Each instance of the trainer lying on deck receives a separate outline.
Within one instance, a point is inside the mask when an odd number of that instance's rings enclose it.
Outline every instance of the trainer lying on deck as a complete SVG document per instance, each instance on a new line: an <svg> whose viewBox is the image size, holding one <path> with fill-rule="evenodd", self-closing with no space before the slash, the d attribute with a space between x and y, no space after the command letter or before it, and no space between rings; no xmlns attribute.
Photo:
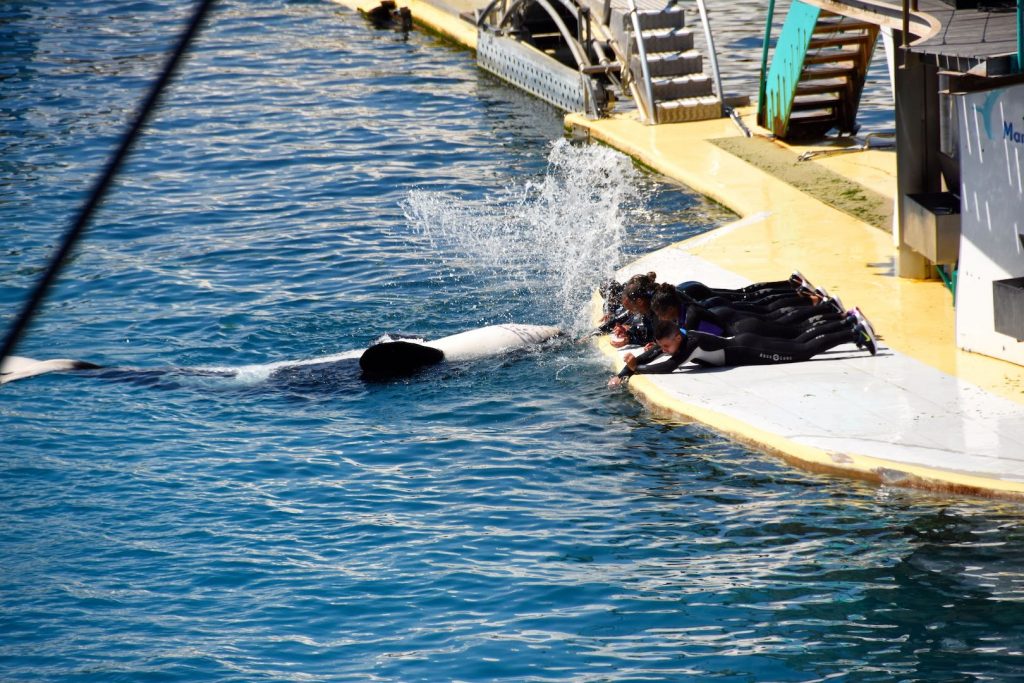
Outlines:
<svg viewBox="0 0 1024 683"><path fill-rule="evenodd" d="M659 320L678 321L681 328L690 331L699 331L721 336L732 336L743 333L750 333L768 337L794 339L806 332L809 327L815 324L842 321L846 315L837 299L830 299L821 304L780 308L767 314L761 314L738 310L730 306L705 307L691 300L671 284L660 284L651 299L651 307Z"/></svg>
<svg viewBox="0 0 1024 683"><path fill-rule="evenodd" d="M769 338L747 333L727 338L701 332L681 330L676 322L660 321L655 328L655 336L658 346L636 357L629 352L624 358L626 365L619 374L609 380L609 386L616 386L634 374L665 374L673 372L681 365L688 362L710 367L775 364L805 361L831 348L846 343L855 343L859 346L865 346L873 356L876 352L875 336L869 322L856 311L851 311L848 321L826 323L816 326L802 336L792 340Z"/></svg>
<svg viewBox="0 0 1024 683"><path fill-rule="evenodd" d="M643 345L653 342L653 328L657 318L652 309L652 300L659 290L672 289L678 293L681 303L693 303L708 309L729 309L730 317L760 317L771 319L784 316L796 308L807 308L821 303L828 295L821 290L814 290L810 283L797 271L787 280L757 283L738 289L711 288L701 283L692 281L677 285L657 284L656 273L633 275L623 287L619 305L632 316L628 319L622 319L612 326L610 343L617 348L629 345ZM606 320L613 318L614 312L606 310ZM802 319L825 311L819 310L805 315Z"/></svg>

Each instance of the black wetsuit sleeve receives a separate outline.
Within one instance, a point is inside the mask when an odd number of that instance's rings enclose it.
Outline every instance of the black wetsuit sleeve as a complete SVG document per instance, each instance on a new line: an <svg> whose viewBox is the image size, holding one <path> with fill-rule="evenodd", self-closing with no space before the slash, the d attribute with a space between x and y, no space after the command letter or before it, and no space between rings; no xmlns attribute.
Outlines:
<svg viewBox="0 0 1024 683"><path fill-rule="evenodd" d="M696 349L698 344L697 335L687 334L685 342L677 352L664 361L659 363L638 365L636 374L668 374L673 372L681 365L687 361Z"/></svg>
<svg viewBox="0 0 1024 683"><path fill-rule="evenodd" d="M651 362L663 354L659 347L655 347L645 351L638 356L636 356L638 367ZM634 374L627 364L618 374L619 377L628 377Z"/></svg>
<svg viewBox="0 0 1024 683"><path fill-rule="evenodd" d="M639 346L645 345L653 340L654 322L650 316L634 316L633 323L630 327L627 334L628 339L631 344Z"/></svg>

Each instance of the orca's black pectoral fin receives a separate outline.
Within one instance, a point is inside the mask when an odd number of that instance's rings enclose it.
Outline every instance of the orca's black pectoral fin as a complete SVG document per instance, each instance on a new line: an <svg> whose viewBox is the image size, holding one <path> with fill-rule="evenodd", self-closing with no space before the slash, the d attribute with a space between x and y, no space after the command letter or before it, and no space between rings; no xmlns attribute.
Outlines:
<svg viewBox="0 0 1024 683"><path fill-rule="evenodd" d="M359 359L360 367L364 375L375 377L397 377L409 375L425 367L439 363L445 358L441 350L420 344L403 341L395 341L377 344L368 348Z"/></svg>

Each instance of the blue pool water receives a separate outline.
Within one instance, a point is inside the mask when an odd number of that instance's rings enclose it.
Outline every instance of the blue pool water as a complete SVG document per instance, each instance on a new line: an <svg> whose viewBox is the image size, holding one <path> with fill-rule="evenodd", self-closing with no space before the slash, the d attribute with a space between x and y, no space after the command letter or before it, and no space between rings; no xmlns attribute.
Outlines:
<svg viewBox="0 0 1024 683"><path fill-rule="evenodd" d="M1024 665L1024 525L1020 507L990 501L937 497L803 473L692 425L671 424L649 414L627 394L605 389L607 369L590 346L566 344L542 352L444 368L396 383L368 384L345 372L309 372L269 378L266 364L358 350L384 330L409 330L435 336L506 320L579 327L578 313L605 268L728 219L721 209L664 184L609 150L564 142L560 114L477 71L470 54L425 35L374 31L359 16L323 2L223 1L154 122L19 351L33 357L67 356L144 370L175 368L243 369L239 378L173 373L48 375L0 388L0 681L650 681L958 681L1013 680ZM0 4L0 317L10 320L129 116L186 10L179 2L10 2Z"/></svg>

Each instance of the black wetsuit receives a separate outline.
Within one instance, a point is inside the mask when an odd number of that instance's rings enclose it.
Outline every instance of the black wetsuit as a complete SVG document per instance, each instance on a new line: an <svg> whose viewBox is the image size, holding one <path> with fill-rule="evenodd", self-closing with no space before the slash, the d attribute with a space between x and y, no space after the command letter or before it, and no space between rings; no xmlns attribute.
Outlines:
<svg viewBox="0 0 1024 683"><path fill-rule="evenodd" d="M855 342L854 327L845 321L822 324L793 340L774 339L752 334L740 334L733 337L724 337L698 332L685 332L685 338L678 351L662 362L651 363L663 354L659 348L651 349L636 358L638 365L636 371L631 371L627 366L619 373L619 377L627 377L633 374L669 374L688 361L710 367L775 364L805 361L837 345Z"/></svg>
<svg viewBox="0 0 1024 683"><path fill-rule="evenodd" d="M783 308L800 307L807 307L814 304L811 298L791 292L773 294L756 299L744 300L731 300L718 296L714 296L697 301L708 308L720 306L725 306L741 311L755 313L770 313Z"/></svg>
<svg viewBox="0 0 1024 683"><path fill-rule="evenodd" d="M814 303L809 296L801 295L793 285L787 282L777 283L759 283L740 290L722 290L712 289L698 282L687 282L676 285L677 291L687 300L701 305L709 309L723 306L746 312L766 314L785 308L810 306Z"/></svg>
<svg viewBox="0 0 1024 683"><path fill-rule="evenodd" d="M805 314L811 307L800 307L784 316L778 316L775 320L759 317L728 307L717 307L709 309L697 304L684 305L680 307L679 318L682 327L689 331L698 331L721 336L732 336L745 333L784 339L795 339L807 331L813 324L840 321L845 317L829 305L826 309L810 315Z"/></svg>
<svg viewBox="0 0 1024 683"><path fill-rule="evenodd" d="M796 285L787 280L770 282L756 283L737 289L711 288L698 281L688 281L676 285L677 290L696 300L705 299L718 296L728 300L738 301L755 300L773 294L784 293L793 294L796 290Z"/></svg>
<svg viewBox="0 0 1024 683"><path fill-rule="evenodd" d="M628 324L627 336L628 340L631 345L643 346L654 341L654 328L656 324L656 318L652 315L641 315L635 314Z"/></svg>

